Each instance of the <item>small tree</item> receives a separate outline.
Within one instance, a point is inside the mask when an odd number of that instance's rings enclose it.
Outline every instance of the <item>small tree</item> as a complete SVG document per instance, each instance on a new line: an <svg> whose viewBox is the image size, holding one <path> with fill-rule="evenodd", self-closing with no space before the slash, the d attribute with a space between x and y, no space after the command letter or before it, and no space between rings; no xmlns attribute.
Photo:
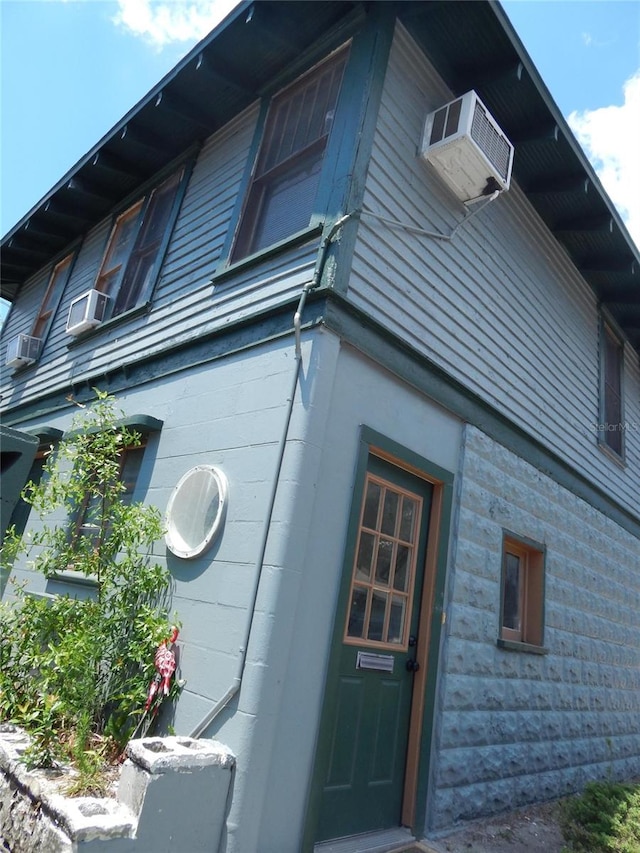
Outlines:
<svg viewBox="0 0 640 853"><path fill-rule="evenodd" d="M79 599L67 595L48 598L32 596L24 586L16 585L16 601L0 605L0 717L23 726L33 736L33 746L26 758L31 765L49 766L59 759L70 759L84 775L92 777L107 750L122 751L142 712L148 686L154 674L154 651L170 632L165 603L169 587L169 573L148 558L154 544L163 534L161 515L156 508L121 500L126 487L121 480L121 462L126 449L141 445L141 435L119 425L114 399L97 391L97 400L74 420L73 431L48 458L40 484L28 483L22 496L43 521L40 529L21 535L10 529L0 552L2 567L6 572L22 554L31 569L49 576L70 569L95 581L95 596Z"/></svg>

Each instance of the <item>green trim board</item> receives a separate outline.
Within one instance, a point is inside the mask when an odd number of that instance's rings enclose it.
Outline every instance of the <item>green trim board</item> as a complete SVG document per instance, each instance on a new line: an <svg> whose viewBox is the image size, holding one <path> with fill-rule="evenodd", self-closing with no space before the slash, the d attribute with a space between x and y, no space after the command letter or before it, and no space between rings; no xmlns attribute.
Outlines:
<svg viewBox="0 0 640 853"><path fill-rule="evenodd" d="M626 467L626 439L624 426L625 422L625 337L617 322L605 307L601 305L598 321L598 372L599 386L598 415L598 434L597 438L599 446L614 462L622 467ZM607 337L612 337L619 346L620 356L619 372L620 394L621 399L620 404L621 449L620 453L610 445L606 439L608 425L607 418L606 394L607 372Z"/></svg>
<svg viewBox="0 0 640 853"><path fill-rule="evenodd" d="M378 323L357 309L338 293L323 288L309 294L305 307L302 326L307 330L321 324L453 414L470 423L605 515L640 540L640 515L631 512L573 468L557 454L547 448L473 392L447 374L444 370L414 350ZM293 313L298 301L294 298L280 305L236 322L190 342L167 349L161 354L138 359L136 363L85 379L71 388L80 403L93 398L93 387L98 386L115 394L214 362L228 356L293 334ZM46 418L69 407L67 388L25 404L7 409L3 414L4 424L19 427L22 422L36 418Z"/></svg>
<svg viewBox="0 0 640 853"><path fill-rule="evenodd" d="M603 490L574 469L559 455L528 434L523 429L428 359L418 353L371 318L351 305L341 295L331 292L328 296L322 323L347 342L460 418L476 427L562 486L601 512L640 540L640 517L621 505Z"/></svg>
<svg viewBox="0 0 640 853"><path fill-rule="evenodd" d="M332 224L346 214L359 210L362 205L366 178L371 154L386 70L394 34L395 12L386 4L378 3L371 6L367 19L360 31L354 36L336 114L335 123L341 134L332 134L327 150L327 161L331 166L332 171L324 185L326 189L320 199L319 210L326 210L325 234L329 232ZM340 230L339 239L330 249L329 284L341 292L346 292L357 236L357 220L355 217Z"/></svg>
<svg viewBox="0 0 640 853"><path fill-rule="evenodd" d="M327 58L329 53L347 43L354 33L369 20L363 7L358 7L327 32L323 34L305 51L289 64L283 72L269 82L267 87L262 91L259 111L242 178L230 218L230 223L213 280L237 269L258 263L286 246L303 242L319 233L325 223L327 202L323 187L329 185L333 179L329 173L334 159L333 151L338 127L343 136L344 129L340 124L339 115L344 123L349 110L341 110L340 105L344 100L344 93L340 93L336 118L323 159L319 188L313 214L309 226L294 234L279 243L232 261L231 259L246 206L264 135L270 106L273 98L281 89L293 83L317 63Z"/></svg>
<svg viewBox="0 0 640 853"><path fill-rule="evenodd" d="M114 429L122 428L145 435L155 432L159 432L162 428L164 423L162 420L149 415L141 414L134 414L118 419L114 425ZM99 432L98 427L93 427L88 430L72 430L65 434L67 439L85 433L90 434ZM93 396L95 399L95 392Z"/></svg>
<svg viewBox="0 0 640 853"><path fill-rule="evenodd" d="M343 653L344 617L351 587L352 563L359 528L360 510L367 473L377 458L376 450L384 452L383 464L403 470L403 465L418 478L422 474L439 482L442 493L441 509L438 519L438 529L425 529L424 536L438 535L438 545L435 563L434 591L431 607L429 650L428 660L422 662L429 675L425 687L425 698L418 760L418 781L416 792L414 831L421 832L425 826L426 810L426 797L431 759L432 738L442 623L445 581L453 498L454 474L380 433L362 425L356 460L352 501L345 544L343 568L334 615L333 633L327 671L322 715L315 752L316 758L314 775L311 783L305 825L303 851L311 851L316 839L317 827L320 820L324 782L327 775L332 735L333 714L340 689L338 663Z"/></svg>

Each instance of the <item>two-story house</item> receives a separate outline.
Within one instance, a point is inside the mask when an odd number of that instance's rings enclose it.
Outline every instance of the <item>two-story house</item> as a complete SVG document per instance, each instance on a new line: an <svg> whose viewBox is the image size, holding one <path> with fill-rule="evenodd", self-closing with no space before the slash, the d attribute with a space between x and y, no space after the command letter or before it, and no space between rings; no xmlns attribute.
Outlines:
<svg viewBox="0 0 640 853"><path fill-rule="evenodd" d="M134 496L167 510L167 539L155 548L174 576L173 607L181 618L180 665L186 683L171 721L178 734L215 737L229 746L238 760L222 848L227 853L291 853L340 847L334 840L369 833L356 849L393 849L464 820L577 791L590 778L640 775L640 255L499 5L493 2L387 2L244 2L143 99L3 239L2 294L13 303L1 338L3 424L48 446L69 429L76 401L89 401L94 387L110 391L145 435L144 450L130 456L126 475ZM43 578L16 564L15 573L37 594L74 593L75 577Z"/></svg>

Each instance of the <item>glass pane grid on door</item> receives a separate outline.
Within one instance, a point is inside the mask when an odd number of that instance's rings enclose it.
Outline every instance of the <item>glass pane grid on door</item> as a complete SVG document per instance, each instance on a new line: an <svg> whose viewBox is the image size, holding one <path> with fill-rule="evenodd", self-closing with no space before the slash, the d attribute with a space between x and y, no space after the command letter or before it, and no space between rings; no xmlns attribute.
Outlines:
<svg viewBox="0 0 640 853"><path fill-rule="evenodd" d="M407 645L411 603L415 572L417 538L423 501L419 496L403 490L369 473L366 482L350 591L350 603L344 642L366 645L399 647Z"/></svg>

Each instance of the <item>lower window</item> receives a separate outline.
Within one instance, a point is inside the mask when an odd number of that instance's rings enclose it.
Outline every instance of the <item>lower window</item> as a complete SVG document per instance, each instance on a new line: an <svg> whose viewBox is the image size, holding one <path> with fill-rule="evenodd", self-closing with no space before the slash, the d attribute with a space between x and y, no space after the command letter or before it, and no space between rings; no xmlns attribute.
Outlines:
<svg viewBox="0 0 640 853"><path fill-rule="evenodd" d="M505 533L503 541L500 636L501 641L508 641L542 647L544 636L544 547L517 538Z"/></svg>

